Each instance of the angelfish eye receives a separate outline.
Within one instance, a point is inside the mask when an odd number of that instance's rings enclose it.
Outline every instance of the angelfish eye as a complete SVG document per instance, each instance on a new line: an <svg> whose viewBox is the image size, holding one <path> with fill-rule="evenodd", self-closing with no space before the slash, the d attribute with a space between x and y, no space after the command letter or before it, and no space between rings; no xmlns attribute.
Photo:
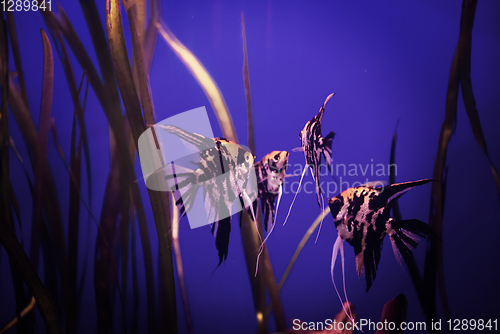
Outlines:
<svg viewBox="0 0 500 334"><path fill-rule="evenodd" d="M274 156L274 161L278 162L279 158L279 153Z"/></svg>
<svg viewBox="0 0 500 334"><path fill-rule="evenodd" d="M250 161L250 155L247 151L245 154L245 161L248 162Z"/></svg>

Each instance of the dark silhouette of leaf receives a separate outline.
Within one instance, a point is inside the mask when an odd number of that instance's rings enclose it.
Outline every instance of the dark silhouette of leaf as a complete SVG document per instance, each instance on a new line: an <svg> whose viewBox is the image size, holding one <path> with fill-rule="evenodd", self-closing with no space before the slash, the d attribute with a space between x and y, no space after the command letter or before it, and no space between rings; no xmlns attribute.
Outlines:
<svg viewBox="0 0 500 334"><path fill-rule="evenodd" d="M400 328L401 323L406 320L406 316L408 304L406 297L402 294L400 294L385 304L383 309L382 314L380 321L382 323L391 323L395 324L395 328ZM384 328L384 329L375 331L375 334L383 334L390 333L401 334L405 331L401 330L392 331Z"/></svg>
<svg viewBox="0 0 500 334"><path fill-rule="evenodd" d="M22 274L23 279L28 287L30 292L36 300L37 307L46 325L47 332L52 334L63 333L60 319L55 306L47 290L40 279L32 263L24 251L22 246L18 241L15 235L10 227L6 225L3 219L0 222L0 242L8 253L12 261Z"/></svg>

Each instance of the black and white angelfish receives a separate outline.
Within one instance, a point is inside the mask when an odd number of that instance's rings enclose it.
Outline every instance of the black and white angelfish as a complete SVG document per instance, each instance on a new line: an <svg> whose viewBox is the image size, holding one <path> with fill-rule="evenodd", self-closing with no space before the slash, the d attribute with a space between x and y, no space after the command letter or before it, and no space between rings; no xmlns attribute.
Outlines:
<svg viewBox="0 0 500 334"><path fill-rule="evenodd" d="M328 101L333 97L335 93L331 93L326 99L319 111L317 115L307 122L303 129L299 134L301 142L301 146L305 156L306 164L310 167L315 183L318 204L321 209L321 203L320 199L321 189L319 185L319 174L321 162L321 157L323 154L326 165L331 174L331 165L332 143L335 133L331 131L324 139L321 132L321 126L325 107Z"/></svg>
<svg viewBox="0 0 500 334"><path fill-rule="evenodd" d="M343 239L347 241L354 249L358 275L365 274L367 287L366 292L370 288L375 277L380 259L382 246L385 235L389 235L396 258L401 264L401 258L407 261L412 253L411 249L417 246L418 236L425 237L430 231L430 226L416 219L398 221L390 217L390 211L395 200L412 188L433 181L428 179L376 187L371 184L347 189L337 196L329 199L329 207L334 219L338 235L333 252L342 248Z"/></svg>
<svg viewBox="0 0 500 334"><path fill-rule="evenodd" d="M250 207L253 214L252 202L246 192L247 183L254 164L254 155L237 144L222 138L208 138L198 134L185 131L177 127L169 125L155 125L158 127L181 138L185 142L194 145L199 151L199 162L193 162L198 168L194 171L178 165L169 165L172 171L166 174L165 179L174 181L176 204L179 209L182 218L193 206L198 189L202 186L205 208L209 221L213 221L212 232L215 236L219 259L219 265L227 258L228 250L231 218L233 202L238 198L243 208Z"/></svg>
<svg viewBox="0 0 500 334"><path fill-rule="evenodd" d="M325 137L323 137L321 128L323 116L326 104L336 93L331 93L325 100L317 115L307 122L304 127L299 133L299 137L301 141L301 147L295 149L292 151L303 151L305 156L306 166L303 171L300 179L298 188L287 215L284 224L286 223L297 194L300 188L301 183L308 166L311 171L311 173L315 182L315 188L319 207L323 210L322 200L320 200L321 192L319 177L319 175L321 164L321 156L323 155L325 162L330 173L332 173L331 167L332 143L335 133L331 132Z"/></svg>
<svg viewBox="0 0 500 334"><path fill-rule="evenodd" d="M264 218L264 226L267 232L269 222L272 224L271 229L259 248L259 252L256 263L256 270L255 275L257 275L259 259L265 243L275 227L277 209L278 209L282 193L282 186L286 173L289 153L286 151L274 151L261 158L263 159L254 165L256 173L258 189L258 198L260 199L262 211ZM275 202L277 198L277 203L275 209Z"/></svg>
<svg viewBox="0 0 500 334"><path fill-rule="evenodd" d="M278 206L282 191L282 185L285 177L289 153L286 151L274 151L261 158L263 159L254 165L257 179L258 189L258 197L259 197L264 218L264 223L266 232L268 227L268 222L274 225L276 212L275 207L275 201L278 197Z"/></svg>
<svg viewBox="0 0 500 334"><path fill-rule="evenodd" d="M411 188L431 182L428 178L417 181L393 184L388 186L382 186L382 182L374 182L358 187L348 188L337 196L329 199L329 207L334 220L338 235L333 248L331 267L332 280L338 295L333 276L333 272L337 255L340 250L343 276L344 274L344 264L343 241L346 240L354 249L356 260L357 272L359 276L364 273L367 285L366 289L367 293L375 278L381 255L381 251L385 235L389 235L396 258L401 265L401 257L406 263L412 255L412 248L416 248L418 241L418 236L424 237L431 232L430 226L416 219L398 221L390 217L390 211L395 201ZM343 277L344 293L347 300L345 286L345 277Z"/></svg>

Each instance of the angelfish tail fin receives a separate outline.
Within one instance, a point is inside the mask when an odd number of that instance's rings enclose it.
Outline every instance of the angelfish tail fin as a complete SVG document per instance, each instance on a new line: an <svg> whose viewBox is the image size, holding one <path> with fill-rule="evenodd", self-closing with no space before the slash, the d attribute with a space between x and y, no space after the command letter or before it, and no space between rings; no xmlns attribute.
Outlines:
<svg viewBox="0 0 500 334"><path fill-rule="evenodd" d="M218 267L225 260L227 259L229 243L229 237L231 229L231 223L230 225L231 218L227 217L216 222L212 225L212 234L214 234L215 238L216 249L218 250L218 254L219 260Z"/></svg>
<svg viewBox="0 0 500 334"><path fill-rule="evenodd" d="M417 219L412 219L410 220L402 220L400 221L392 220L391 225L392 231L389 231L391 242L395 256L399 263L402 264L401 258L407 263L411 258L412 254L412 249L416 248L418 244L419 236L424 238L428 235L432 233L432 231L429 225Z"/></svg>
<svg viewBox="0 0 500 334"><path fill-rule="evenodd" d="M334 132L330 132L324 139L323 144L323 155L325 159L325 162L327 166L329 172L332 174L332 165L331 167L332 161L332 142L334 138L335 134Z"/></svg>

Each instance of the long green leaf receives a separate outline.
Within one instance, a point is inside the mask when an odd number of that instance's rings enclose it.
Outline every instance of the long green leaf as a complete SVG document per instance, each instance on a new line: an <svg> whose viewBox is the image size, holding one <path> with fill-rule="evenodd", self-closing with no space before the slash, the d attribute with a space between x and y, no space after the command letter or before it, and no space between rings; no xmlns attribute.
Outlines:
<svg viewBox="0 0 500 334"><path fill-rule="evenodd" d="M9 78L9 93L8 100L14 117L28 146L28 150L33 170L38 172L43 185L42 193L47 194L42 197L42 205L50 227L51 242L57 251L55 256L49 256L46 261L58 261L60 268L64 267L66 249L65 246L64 233L62 225L62 220L55 183L45 155L38 155L38 134L32 119L28 108L24 101L21 91L12 78ZM47 97L44 97L44 103L47 103ZM35 244L39 245L39 241L35 240ZM37 214L41 213L36 208ZM37 169L40 163L41 169ZM48 274L55 275L55 272ZM44 44L47 49L47 43ZM45 76L44 78L50 79Z"/></svg>
<svg viewBox="0 0 500 334"><path fill-rule="evenodd" d="M125 44L122 22L120 11L120 2L117 0L106 0L105 15L107 38L112 62L118 85L121 95L136 147L138 142L139 136L146 130L139 102L133 82L132 73ZM170 246L172 241L169 235L171 226L169 205L169 195L165 192L156 192L149 189L148 190L160 244L160 265L161 287L162 322L163 330L175 333L177 330L177 322L172 254Z"/></svg>
<svg viewBox="0 0 500 334"><path fill-rule="evenodd" d="M254 221L252 219L250 213L245 209L241 217L240 229L247 270L251 285L257 325L257 333L268 333L268 329L266 309L266 297L265 292L266 286L264 270L261 270L264 257L262 255L259 259L259 269L255 276L254 272L257 264L257 256L261 242L259 235L263 235L262 223L257 224L259 231L256 230ZM260 211L256 214L260 217Z"/></svg>
<svg viewBox="0 0 500 334"><path fill-rule="evenodd" d="M22 274L24 280L30 292L34 297L41 315L45 323L48 333L54 334L63 333L61 322L55 306L47 290L40 279L32 263L24 251L22 246L18 241L15 235L10 227L7 226L3 220L0 223L0 242L6 250L13 262Z"/></svg>
<svg viewBox="0 0 500 334"><path fill-rule="evenodd" d="M243 13L241 13L242 36L243 42L243 53L244 57L243 62L243 78L244 84L245 96L247 107L247 126L248 146L253 154L256 155L255 146L254 130L253 117L253 113L251 95L250 80L248 66L248 59L246 37L245 26Z"/></svg>
<svg viewBox="0 0 500 334"><path fill-rule="evenodd" d="M472 83L470 75L471 69L472 30L477 1L468 1L465 5L465 10L469 13L464 19L464 25L470 25L470 30L468 29L462 34L459 42L459 46L461 50L459 66L459 72L463 99L466 110L473 133L480 147L488 159L492 172L496 186L498 195L500 201L500 177L498 171L494 165L488 153L486 142L482 129L476 104L473 92Z"/></svg>
<svg viewBox="0 0 500 334"><path fill-rule="evenodd" d="M19 315L15 317L12 321L7 324L4 328L0 329L0 334L2 334L15 325L25 316L34 309L35 304L35 300L32 296L30 303L23 310L19 312Z"/></svg>
<svg viewBox="0 0 500 334"><path fill-rule="evenodd" d="M160 9L160 5L158 0L150 0L150 19L145 32L145 36L143 44L144 54L144 59L145 69L146 73L149 73L156 44L157 37L158 33L158 29L155 23L161 16Z"/></svg>
<svg viewBox="0 0 500 334"><path fill-rule="evenodd" d="M424 313L427 319L431 319L435 318L435 314L430 312L433 310L427 307L427 303L426 296L424 288L423 290L422 278L417 265L413 254L411 254L406 262L408 268L409 274L411 278ZM396 183L395 155L397 138L397 128L393 135L391 147L390 160L389 166L390 164L389 174L390 184ZM396 199L392 208L393 217L397 220L403 220L402 215L400 211L398 200ZM388 302L386 306L390 303Z"/></svg>
<svg viewBox="0 0 500 334"><path fill-rule="evenodd" d="M180 247L179 240L179 221L180 217L179 210L175 204L172 207L172 242L175 254L177 269L177 273L181 290L185 315L186 323L188 329L188 333L193 334L193 329L190 310L188 300L187 291L184 278L184 272ZM175 199L173 193L171 193L172 203L175 203Z"/></svg>
<svg viewBox="0 0 500 334"><path fill-rule="evenodd" d="M17 217L22 239L22 233L19 209L17 205L17 200L15 197L9 177L9 154L8 143L10 138L9 131L9 124L7 103L8 99L8 91L9 73L8 56L9 52L7 28L2 19L0 25L0 75L1 97L0 122L0 220L4 221L7 226L14 229L14 225L11 206L11 202ZM16 303L16 314L20 313L25 302L24 286L22 282L20 272L11 259L10 260L11 273ZM8 15L9 23L9 30L11 30L14 23L11 15ZM11 44L17 43L17 39L13 42L12 34L15 37L15 29L13 34L11 31ZM22 322L19 330L25 329ZM19 55L13 54L18 57Z"/></svg>
<svg viewBox="0 0 500 334"><path fill-rule="evenodd" d="M380 321L382 323L394 323L396 328L401 328L401 323L405 322L408 305L407 298L402 294L400 294L394 298L386 303L383 308L382 315ZM382 329L378 329L374 334L386 334L390 333L399 334L403 334L403 330L390 331L387 327Z"/></svg>
<svg viewBox="0 0 500 334"><path fill-rule="evenodd" d="M38 267L40 240L42 234L43 214L44 191L46 187L44 176L45 173L44 168L49 167L44 162L46 161L47 149L50 124L50 117L52 102L53 78L53 60L52 49L48 38L43 30L41 31L43 46L43 58L44 62L43 67L42 94L40 113L40 121L36 151L36 159L35 180L32 228L31 247L31 258L36 269Z"/></svg>
<svg viewBox="0 0 500 334"><path fill-rule="evenodd" d="M2 90L1 91L0 132L0 158L1 162L0 167L1 171L0 176L0 196L1 200L0 217L7 225L14 229L13 218L11 208L11 203L18 222L20 233L21 243L23 243L21 216L16 196L9 178L9 154L8 143L13 143L9 134L8 113L7 107L9 78L8 53L9 46L6 28L2 21L0 25L0 56L1 66L0 77ZM20 314L24 306L26 297L21 271L10 258L10 268L14 291L16 304L16 314ZM27 98L23 76L15 26L12 13L8 12L7 17L9 28L9 32L16 68L19 68L19 81L23 88L23 94L27 102ZM26 322L21 320L18 326L20 332L28 330ZM29 178L23 163L24 170L30 182ZM13 151L18 154L14 147Z"/></svg>
<svg viewBox="0 0 500 334"><path fill-rule="evenodd" d="M131 255L132 277L133 301L133 308L131 330L132 333L135 334L138 332L138 324L139 302L139 286L137 274L138 269L137 262L136 249L135 214L135 210L132 195L131 198L130 212L131 222Z"/></svg>
<svg viewBox="0 0 500 334"><path fill-rule="evenodd" d="M12 47L12 51L15 64L16 68L16 71L20 86L22 96L25 103L28 107L28 99L22 64L20 55L19 46L17 38L17 34L15 26L15 22L13 12L7 10L6 14L9 28L9 34Z"/></svg>
<svg viewBox="0 0 500 334"><path fill-rule="evenodd" d="M234 127L231 116L229 112L224 99L216 83L202 64L194 55L194 54L183 45L168 28L164 23L156 22L156 25L161 35L167 43L196 79L202 89L210 102L219 122L222 131L225 138L238 144L238 139Z"/></svg>
<svg viewBox="0 0 500 334"><path fill-rule="evenodd" d="M287 327L279 291L274 274L266 245L264 243L260 260L259 267L262 272L264 282L269 294L270 305L273 309L274 320L278 331L286 331ZM256 156L255 140L253 120L253 112L251 96L250 81L248 66L248 59L244 16L242 12L241 17L243 48L243 78L247 108L247 143L252 153ZM251 255L259 252L260 245L253 243L255 249L245 253L247 264L252 262ZM259 226L259 233L263 236L262 219L261 215L257 215L257 226ZM258 304L254 305L259 308L256 312L261 312L262 315L266 314L265 303L262 305ZM260 283L253 288L259 297L262 293L258 290ZM247 211L245 219L250 221L250 226L253 222ZM249 272L251 282L254 282L252 276L252 271ZM247 240L247 244L252 245L251 240ZM242 238L246 238L246 235L242 236ZM259 317L256 318L259 322Z"/></svg>
<svg viewBox="0 0 500 334"><path fill-rule="evenodd" d="M134 182L131 186L131 191L133 200L133 204L136 210L141 240L144 263L146 280L147 308L148 329L147 332L151 333L155 332L155 325L154 321L155 317L155 288L153 266L152 255L145 212L137 183Z"/></svg>
<svg viewBox="0 0 500 334"><path fill-rule="evenodd" d="M292 268L306 243L312 234L330 211L328 206L315 220L306 232L304 236L298 246L282 277L278 286L280 290L283 286L287 278L290 273Z"/></svg>
<svg viewBox="0 0 500 334"><path fill-rule="evenodd" d="M463 0L459 39L452 62L449 75L445 117L441 130L438 145L438 150L434 170L434 180L444 181L444 176L446 163L447 149L453 133L457 110L459 86L461 80L465 79L468 92L464 91L464 101L473 98L471 86L467 86L467 80L470 84L470 59L471 39L477 0ZM443 223L445 182L434 182L432 189L429 224L436 235L430 237L426 258L424 276L424 286L427 298L427 307L435 311L436 277L439 271L439 282L441 297L446 318L450 319L449 308L444 287L444 279L442 265L442 241ZM471 120L473 130L480 145L485 150L486 146L481 144L475 121ZM470 100L468 107L469 118L477 116L474 105L471 110ZM464 72L464 78L462 78L461 72ZM465 66L462 62L468 62Z"/></svg>

